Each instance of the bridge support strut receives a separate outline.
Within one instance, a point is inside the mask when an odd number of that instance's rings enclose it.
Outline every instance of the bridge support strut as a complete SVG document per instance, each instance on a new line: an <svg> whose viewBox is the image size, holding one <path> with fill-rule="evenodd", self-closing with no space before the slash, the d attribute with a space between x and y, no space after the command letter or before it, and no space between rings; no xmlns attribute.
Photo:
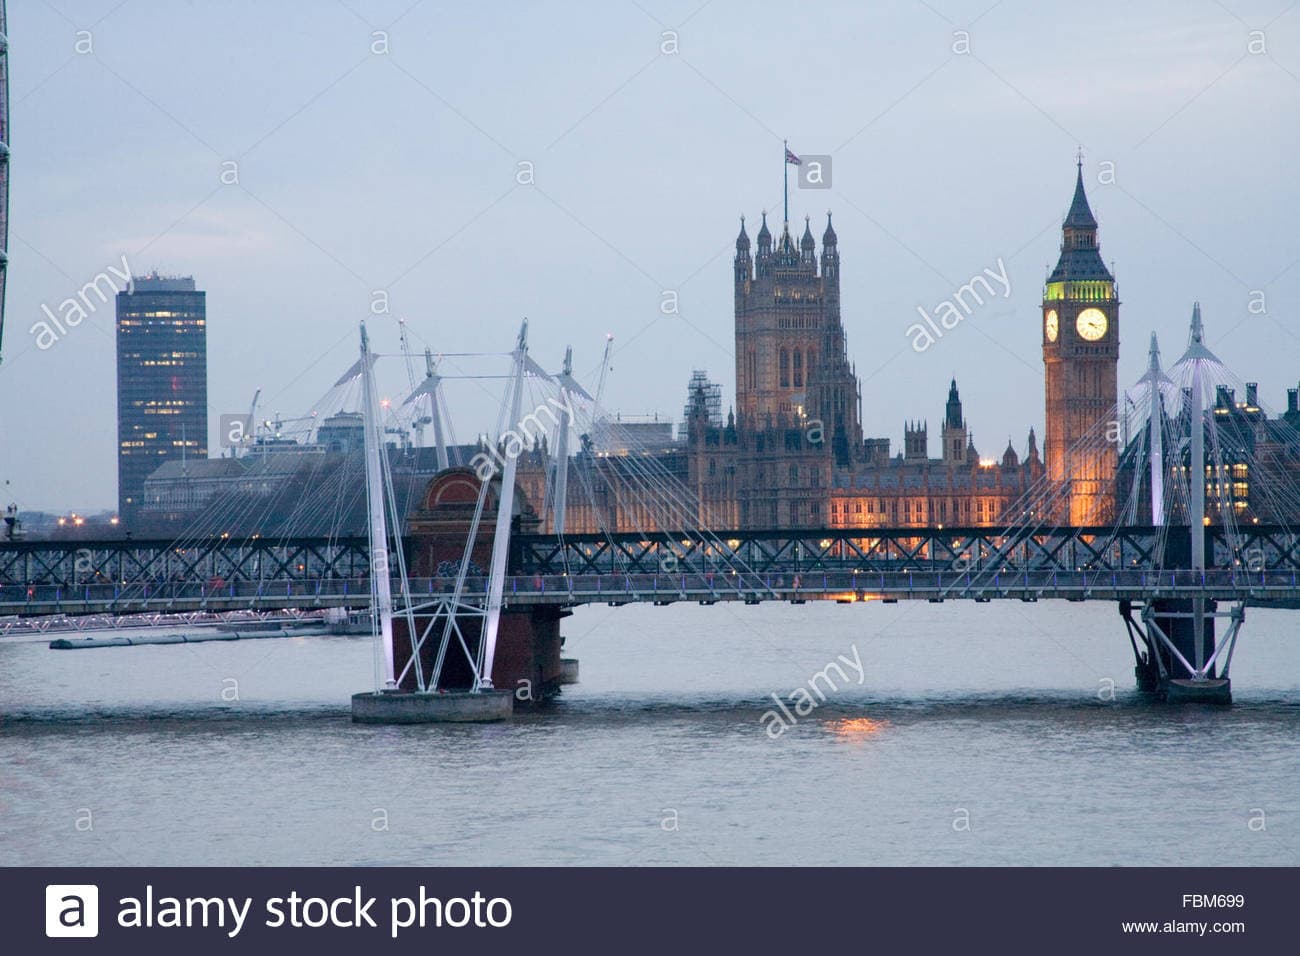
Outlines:
<svg viewBox="0 0 1300 956"><path fill-rule="evenodd" d="M1231 703L1230 665L1236 642L1245 618L1244 601L1235 602L1225 610L1218 609L1217 602L1203 599L1155 599L1145 603L1135 615L1133 601L1120 601L1120 614L1124 619L1135 658L1135 675L1138 689L1170 702ZM1217 623L1220 619L1227 622L1221 637L1216 640Z"/></svg>

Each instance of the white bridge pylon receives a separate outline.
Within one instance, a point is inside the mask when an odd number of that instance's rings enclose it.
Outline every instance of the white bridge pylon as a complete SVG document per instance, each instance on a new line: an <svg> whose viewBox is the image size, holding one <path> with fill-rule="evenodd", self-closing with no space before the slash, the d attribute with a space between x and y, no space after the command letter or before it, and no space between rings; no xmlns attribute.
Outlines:
<svg viewBox="0 0 1300 956"><path fill-rule="evenodd" d="M560 417L557 427L556 451L553 457L549 487L554 534L558 537L564 536L565 529L568 487L568 472L570 437L573 421L573 399L580 397L594 404L595 400L572 376L572 346L566 348L562 369L555 379L560 391Z"/></svg>
<svg viewBox="0 0 1300 956"><path fill-rule="evenodd" d="M1165 522L1165 487L1163 440L1165 413L1165 391L1174 387L1171 379L1163 372L1160 362L1160 351L1157 336L1153 331L1150 343L1148 368L1140 383L1146 386L1149 412L1148 419L1150 458L1149 477L1151 492L1151 523L1156 526L1163 526Z"/></svg>
<svg viewBox="0 0 1300 956"><path fill-rule="evenodd" d="M357 363L338 381L343 382L359 373L362 379L362 394L370 559L371 615L381 660L376 683L388 690L396 686L393 642L391 580L388 567L388 534L385 515L383 469L386 462L378 418L373 372L374 361L365 324L360 324L360 356Z"/></svg>
<svg viewBox="0 0 1300 956"><path fill-rule="evenodd" d="M1233 409L1221 407L1219 391L1235 383L1231 373L1206 345L1200 303L1194 303L1186 350L1167 375L1161 366L1159 346L1155 334L1151 338L1147 371L1128 395L1129 418L1125 432L1135 423L1140 439L1134 446L1148 457L1144 465L1134 461L1132 494L1124 512L1126 521L1135 521L1142 477L1148 481L1151 524L1161 530L1160 549L1174 525L1188 536L1185 568L1203 575L1207 565L1205 525L1209 522L1207 486L1215 489L1214 504L1234 557L1244 566L1237 512L1246 505L1237 496L1232 470L1247 452L1231 434ZM1183 676L1169 672L1167 664L1177 660L1193 683L1210 680L1217 664L1222 678L1227 678L1235 643L1244 620L1244 600L1233 602L1232 608L1208 610L1205 597L1193 597L1190 610L1177 610L1147 602L1142 612L1145 639L1163 680ZM1190 655L1181 650L1166 629L1179 620L1190 620L1192 635ZM1206 621L1225 617L1229 623L1211 650L1206 641ZM1166 654L1156 653L1157 644Z"/></svg>
<svg viewBox="0 0 1300 956"><path fill-rule="evenodd" d="M399 686L413 673L419 691L437 689L453 637L457 641L473 673L473 692L491 689L515 505L516 460L524 448L505 445L499 473L481 480L475 509L452 595L416 604L410 593L401 537L405 518L398 513L385 446L373 371L375 360L363 322L361 326L361 356L338 383L362 377L369 535L372 558L372 611L377 649L377 686L392 689ZM558 386L562 394L557 475L565 476L573 395L592 400L584 388L573 378L571 349L559 377L548 374L528 354L528 321L524 319L516 340L501 418L505 428L495 443L518 442L525 378L532 377ZM430 351L426 350L426 375L402 404L402 408L427 398L435 436L439 471L449 466L445 435L451 431L442 384ZM483 604L466 599L466 584L488 494L495 484L498 492L489 576ZM396 574L402 589L401 613L405 615L412 652L401 673L395 673L393 618L395 611L388 563L390 528L396 539ZM439 630L439 644L432 673L426 677L420 656L424 644ZM481 638L475 654L459 621L468 618L482 620ZM417 634L416 611L428 617L423 629ZM563 527L563 505L555 516L559 527ZM557 480L560 492L564 490L563 476Z"/></svg>
<svg viewBox="0 0 1300 956"><path fill-rule="evenodd" d="M518 454L506 454L501 477L488 586L486 613L482 640L479 649L479 663L476 688L492 688L492 675L498 634L511 528ZM508 429L520 420L524 377L529 370L542 371L528 357L527 335L528 325L526 318L522 323L513 355L513 372L508 391L509 414L506 420ZM472 546L475 532L472 528L467 548Z"/></svg>
<svg viewBox="0 0 1300 956"><path fill-rule="evenodd" d="M420 690L438 689L452 642L459 646L471 671L473 692L493 689L492 677L499 634L516 507L518 457L529 449L546 449L551 434L543 498L538 504L542 515L550 514L553 533L561 538L567 526L566 510L573 429L580 426L584 434L596 433L601 422L600 397L612 349L612 337L607 336L596 398L573 375L573 349L567 348L561 370L550 375L529 354L528 321L524 319L516 339L499 416L499 433L472 462L480 480L477 500L452 591L415 602L410 592L400 545L395 569L404 597L399 606L376 591L376 634L387 669L393 665L391 617L404 612L411 640L411 655L399 674L383 673L397 686L409 686L410 677ZM666 507L676 510L670 520L656 519L659 526L680 529L702 547L722 549L722 542L694 519L699 510L685 486L675 487L668 475L657 474L633 456L630 495L661 495ZM440 469L448 462L442 433L451 433L451 420L442 389L444 380L426 351L426 376L401 405L407 407L428 398ZM384 433L371 377L368 416L367 475L377 475L375 501L384 493L393 502L387 459L380 436ZM497 500L487 582L470 583L474 551L488 499L494 488ZM391 534L399 538L405 521L392 502L387 512L371 507L372 546L378 555L389 531L382 524L386 516L391 523ZM534 398L530 381L555 394L524 415L525 393ZM375 355L366 351L344 378L370 374ZM422 665L421 651L429 640L438 641L431 668ZM473 637L462 625L475 619L481 623L476 649ZM545 414L551 418L553 433L540 424ZM582 490L591 498L588 475ZM752 576L743 562L730 562ZM499 355L503 353L451 353L471 355Z"/></svg>

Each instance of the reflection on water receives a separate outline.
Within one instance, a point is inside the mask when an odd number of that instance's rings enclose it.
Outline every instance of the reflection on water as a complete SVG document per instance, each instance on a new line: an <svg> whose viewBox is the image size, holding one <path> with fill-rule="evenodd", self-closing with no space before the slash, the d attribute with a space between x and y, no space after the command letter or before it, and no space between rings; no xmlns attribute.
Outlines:
<svg viewBox="0 0 1300 956"><path fill-rule="evenodd" d="M566 653L581 658L583 680L550 709L491 726L361 727L349 722L347 697L372 679L372 647L365 639L318 637L199 645L54 652L38 642L0 642L0 861L5 864L1012 864L1295 864L1300 848L1295 776L1300 765L1300 618L1289 612L1250 612L1233 668L1237 704L1228 709L1155 705L1131 689L1132 663L1118 614L1108 605L869 604L582 609L566 622ZM840 685L777 740L766 736L762 718L774 701L852 648L860 652L866 678ZM957 809L969 814L970 830L953 829ZM1257 808L1264 811L1267 829L1250 829Z"/></svg>
<svg viewBox="0 0 1300 956"><path fill-rule="evenodd" d="M846 718L829 722L828 727L836 736L846 740L864 740L883 732L889 725L888 721L866 717Z"/></svg>

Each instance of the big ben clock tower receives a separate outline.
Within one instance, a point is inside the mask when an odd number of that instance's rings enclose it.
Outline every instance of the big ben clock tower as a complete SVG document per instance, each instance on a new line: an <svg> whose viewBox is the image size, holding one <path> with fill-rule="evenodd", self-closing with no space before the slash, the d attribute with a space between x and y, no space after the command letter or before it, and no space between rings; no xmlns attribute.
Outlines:
<svg viewBox="0 0 1300 956"><path fill-rule="evenodd" d="M1101 258L1097 238L1097 222L1089 206L1083 185L1081 157L1074 197L1065 221L1059 261L1046 282L1043 301L1042 345L1045 368L1046 421L1045 460L1048 478L1059 489L1057 513L1044 517L1073 526L1104 524L1113 521L1117 448L1112 420L1117 400L1118 334L1118 302L1114 280Z"/></svg>

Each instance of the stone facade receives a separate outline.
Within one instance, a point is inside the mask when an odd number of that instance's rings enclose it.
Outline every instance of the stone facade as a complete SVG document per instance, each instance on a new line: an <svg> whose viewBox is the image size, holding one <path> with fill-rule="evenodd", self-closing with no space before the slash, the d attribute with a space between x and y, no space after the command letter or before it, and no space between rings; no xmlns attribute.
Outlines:
<svg viewBox="0 0 1300 956"><path fill-rule="evenodd" d="M1055 521L1073 526L1105 524L1114 519L1114 493L1119 441L1118 423L1111 421L1118 396L1119 302L1115 280L1100 256L1096 221L1086 198L1080 162L1072 204L1063 225L1059 262L1044 285L1042 347L1045 370L1045 455L1049 479L1062 489Z"/></svg>
<svg viewBox="0 0 1300 956"><path fill-rule="evenodd" d="M725 421L716 420L716 388L699 372L690 383L681 438L665 447L603 451L587 443L570 464L566 532L641 531L702 525L714 530L795 529L858 527L994 526L1011 516L1045 471L1032 429L1022 456L1010 443L999 460L980 459L969 430L955 380L951 382L944 411L939 458L929 457L927 424L908 422L903 451L891 458L889 438L864 438L861 422L861 386L849 357L841 312L839 240L828 215L820 256L808 220L797 246L786 223L775 243L764 216L753 248L742 220L734 261L736 402ZM546 501L545 455L520 459L519 483L534 501ZM664 475L688 487L693 513L655 504L651 486ZM543 531L550 531L550 508L542 508Z"/></svg>
<svg viewBox="0 0 1300 956"><path fill-rule="evenodd" d="M737 411L722 428L708 425L699 396L687 421L689 482L707 514L735 520L711 527L758 529L934 526L992 526L1005 519L1045 471L1031 430L1023 458L1010 444L1000 460L981 460L971 438L955 380L951 382L943 418L940 457L929 458L927 423L907 423L903 452L891 458L889 438L864 438L861 423L861 387L849 357L841 312L839 239L828 216L820 257L808 223L797 248L786 224L774 246L764 216L754 256L742 221L734 262Z"/></svg>
<svg viewBox="0 0 1300 956"><path fill-rule="evenodd" d="M1116 282L1100 256L1097 222L1087 202L1080 163L1071 206L1063 222L1060 259L1044 285L1041 330L1046 430L1042 456L1032 427L1019 450L1010 439L999 457L981 457L974 444L955 379L950 384L939 431L939 455L930 457L928 421L907 421L901 451L891 456L890 438L864 436L861 423L861 387L848 353L841 313L839 243L829 215L819 256L808 220L797 244L785 223L775 240L764 216L752 246L742 218L733 265L736 392L734 410L721 420L717 388L699 371L691 380L680 439L654 448L586 449L571 462L568 532L647 531L662 527L761 530L893 527L998 527L1014 523L1090 525L1110 523L1133 478L1118 474L1120 435L1112 434L1118 393L1119 303ZM1245 416L1259 436L1259 470L1295 475L1299 460L1300 390L1290 392L1288 413L1271 422L1255 422L1253 389L1243 410L1224 397L1216 414ZM688 487L695 509L693 520L654 503L650 486L667 474ZM521 470L521 483L541 502L547 482L541 458ZM1277 520L1279 508L1238 496L1235 509Z"/></svg>

